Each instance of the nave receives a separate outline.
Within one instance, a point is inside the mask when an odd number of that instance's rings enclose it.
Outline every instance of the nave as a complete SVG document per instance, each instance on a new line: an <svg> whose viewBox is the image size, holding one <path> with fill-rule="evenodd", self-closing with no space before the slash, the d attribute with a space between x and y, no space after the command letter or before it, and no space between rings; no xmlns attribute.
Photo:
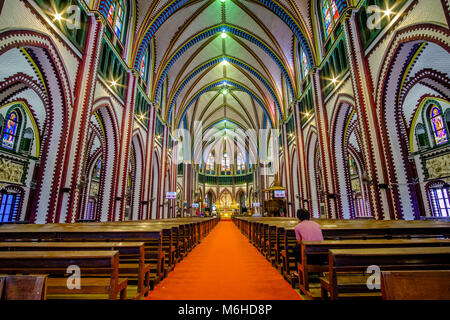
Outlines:
<svg viewBox="0 0 450 320"><path fill-rule="evenodd" d="M175 270L150 293L147 299L152 300L297 300L301 299L299 295L270 263L249 242L239 231L237 227L228 219L220 222L214 230L181 262L176 266Z"/></svg>

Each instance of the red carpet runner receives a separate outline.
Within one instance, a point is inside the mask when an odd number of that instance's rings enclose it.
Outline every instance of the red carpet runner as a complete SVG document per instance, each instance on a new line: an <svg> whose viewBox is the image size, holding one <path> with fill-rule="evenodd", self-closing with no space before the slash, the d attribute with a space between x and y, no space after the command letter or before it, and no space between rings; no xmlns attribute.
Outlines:
<svg viewBox="0 0 450 320"><path fill-rule="evenodd" d="M277 271L248 241L231 221L222 221L214 229L186 258L176 265L175 269L149 295L146 299L155 300L275 300L301 300L300 296L290 286Z"/></svg>

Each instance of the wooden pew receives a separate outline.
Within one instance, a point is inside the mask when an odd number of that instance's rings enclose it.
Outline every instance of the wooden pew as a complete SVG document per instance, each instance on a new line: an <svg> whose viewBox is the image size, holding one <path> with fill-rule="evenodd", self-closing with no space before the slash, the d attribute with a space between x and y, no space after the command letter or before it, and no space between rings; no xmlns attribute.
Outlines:
<svg viewBox="0 0 450 320"><path fill-rule="evenodd" d="M297 270L295 258L293 252L293 250L297 242L294 230L293 228L284 228L283 239L284 247L281 252L282 268L282 275L291 285L294 289L298 284L298 276L293 272Z"/></svg>
<svg viewBox="0 0 450 320"><path fill-rule="evenodd" d="M438 270L434 271L426 270L420 270L418 271L383 271L381 274L381 288L383 300L450 300L450 270Z"/></svg>
<svg viewBox="0 0 450 320"><path fill-rule="evenodd" d="M199 239L212 229L217 224L218 218L178 218L174 219L168 219L137 221L109 222L96 222L81 224L59 224L37 225L26 225L24 229L10 228L13 226L1 227L0 228L8 232L8 236L2 237L0 234L0 239L9 240L9 238L30 240L34 238L40 241L75 241L79 240L84 241L115 241L114 237L107 236L107 238L100 233L95 232L91 232L87 229L116 232L119 227L126 232L126 231L134 228L138 230L161 230L161 250L158 249L159 245L154 243L150 246L147 242L145 249L147 262L152 263L147 259L152 259L154 267L152 269L152 287L171 271L179 260L193 248L196 237ZM79 238L74 238L77 230L82 233L87 232L95 236L86 236L79 233ZM151 254L155 255L154 259L149 257L149 252L152 245L156 251ZM122 237L118 241L130 241L130 239ZM195 229L192 225L197 225L197 235L195 235ZM14 231L21 232L22 236L14 234ZM71 233L63 237L60 233ZM142 238L137 241L144 240ZM157 268L155 264L159 265Z"/></svg>
<svg viewBox="0 0 450 320"><path fill-rule="evenodd" d="M128 277L127 296L133 299L138 299L147 294L150 288L150 265L145 264L144 242L13 242L0 242L0 252L5 251L94 251L115 250L119 252L119 274L123 277ZM136 282L137 286L129 285Z"/></svg>
<svg viewBox="0 0 450 320"><path fill-rule="evenodd" d="M299 288L302 292L310 298L320 298L320 286L317 288L310 288L310 273L318 273L328 271L328 253L330 249L347 249L370 248L390 248L413 247L431 247L450 246L450 239L422 238L417 239L395 239L387 240L381 239L359 240L335 240L313 241L302 241L301 246L302 256L301 263L297 263L298 268Z"/></svg>
<svg viewBox="0 0 450 320"><path fill-rule="evenodd" d="M15 226L11 225L1 227L0 236L0 241L13 240L19 240L28 241L32 240L47 241L78 242L144 242L145 264L150 266L150 289L154 288L158 282L162 280L164 273L164 261L165 257L162 248L162 229L144 225L140 227L133 225L126 226L124 225L99 226L87 224L46 224L44 225L20 225Z"/></svg>
<svg viewBox="0 0 450 320"><path fill-rule="evenodd" d="M116 299L119 295L121 300L126 298L127 279L119 278L119 251L17 251L15 252L0 252L0 273L13 274L44 274L48 275L47 284L47 297L50 299L54 298L73 299L89 299L93 298ZM81 273L81 288L69 289L67 285L67 280L70 274L67 274L67 268L72 265L79 266Z"/></svg>
<svg viewBox="0 0 450 320"><path fill-rule="evenodd" d="M365 297L374 297L381 298L381 294L380 290L370 290L367 285L367 280L370 275L367 274L367 268L373 265L378 266L381 271L402 270L450 270L450 247L406 247L404 248L380 248L358 249L333 249L329 250L329 267L328 276L320 278L322 295L325 300L328 296L328 292L331 299Z"/></svg>
<svg viewBox="0 0 450 320"><path fill-rule="evenodd" d="M30 275L28 276L23 275L21 276L8 276L4 277L4 289L2 295L2 290L0 290L0 296L2 300L47 300L47 275L41 276Z"/></svg>
<svg viewBox="0 0 450 320"><path fill-rule="evenodd" d="M418 238L427 236L438 237L449 237L450 233L450 223L438 221L378 221L364 220L312 219L321 225L325 239L383 239L406 238ZM294 228L298 221L291 218L258 218L236 218L249 224L251 242L257 247L261 247L260 239L264 239L264 231L263 224L271 225L272 224L276 225L278 229L274 253L275 257L276 265L279 265L281 259L281 271L284 277L295 287L297 279L295 275L296 271L296 265L295 260L292 254L292 250L296 242Z"/></svg>

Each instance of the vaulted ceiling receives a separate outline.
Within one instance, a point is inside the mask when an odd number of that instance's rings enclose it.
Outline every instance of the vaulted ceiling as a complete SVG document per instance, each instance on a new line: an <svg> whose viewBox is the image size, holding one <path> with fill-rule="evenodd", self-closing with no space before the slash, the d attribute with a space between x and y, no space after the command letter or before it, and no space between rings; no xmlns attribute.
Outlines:
<svg viewBox="0 0 450 320"><path fill-rule="evenodd" d="M312 35L310 18L310 0L191 0L159 1L137 0L136 5L136 30L132 55L137 67L145 50L150 49L153 63L152 83L149 96L155 101L161 102L161 117L175 128L185 128L193 132L196 121L201 121L205 135L218 131L226 135L234 128L258 130L264 128L276 127L286 117L290 103L300 94L295 86L299 60L295 58L299 47L306 52L310 64L314 65L314 49L310 46ZM215 145L221 139L215 139Z"/></svg>

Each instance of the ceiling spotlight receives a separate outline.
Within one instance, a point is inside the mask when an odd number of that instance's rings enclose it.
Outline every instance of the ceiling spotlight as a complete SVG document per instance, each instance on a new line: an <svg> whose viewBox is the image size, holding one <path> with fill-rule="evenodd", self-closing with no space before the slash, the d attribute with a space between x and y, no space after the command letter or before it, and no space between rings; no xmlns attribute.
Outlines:
<svg viewBox="0 0 450 320"><path fill-rule="evenodd" d="M226 38L227 37L226 30L224 29L222 29L221 37L224 38Z"/></svg>
<svg viewBox="0 0 450 320"><path fill-rule="evenodd" d="M334 78L331 80L333 84L337 82L337 80L338 79Z"/></svg>
<svg viewBox="0 0 450 320"><path fill-rule="evenodd" d="M221 2L225 2L227 0L220 0Z"/></svg>
<svg viewBox="0 0 450 320"><path fill-rule="evenodd" d="M223 60L222 63L223 67L224 66L228 65L228 61L227 60Z"/></svg>
<svg viewBox="0 0 450 320"><path fill-rule="evenodd" d="M227 93L228 95L228 89L224 89L223 91L222 89L222 94L226 95Z"/></svg>
<svg viewBox="0 0 450 320"><path fill-rule="evenodd" d="M111 83L111 84L114 88L117 84L117 83L114 79Z"/></svg>
<svg viewBox="0 0 450 320"><path fill-rule="evenodd" d="M392 14L392 10L388 8L385 10L385 16L388 16Z"/></svg>
<svg viewBox="0 0 450 320"><path fill-rule="evenodd" d="M141 121L142 120L144 119L144 115L142 113L140 116Z"/></svg>

